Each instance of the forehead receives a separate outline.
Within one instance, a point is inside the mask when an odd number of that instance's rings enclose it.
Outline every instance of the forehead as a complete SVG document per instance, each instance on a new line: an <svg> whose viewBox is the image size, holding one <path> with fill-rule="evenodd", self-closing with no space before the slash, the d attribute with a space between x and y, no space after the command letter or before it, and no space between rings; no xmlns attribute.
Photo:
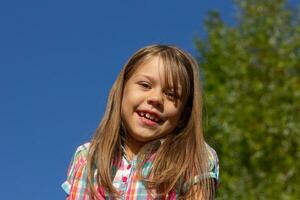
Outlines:
<svg viewBox="0 0 300 200"><path fill-rule="evenodd" d="M181 87L181 82L179 81L175 82L174 72L173 74L172 71L177 66L169 67L168 67L161 57L155 56L144 61L137 65L133 72L132 76L137 77L144 77L149 79L153 79L160 82L166 86L170 86L174 87L174 83L176 83L177 87Z"/></svg>

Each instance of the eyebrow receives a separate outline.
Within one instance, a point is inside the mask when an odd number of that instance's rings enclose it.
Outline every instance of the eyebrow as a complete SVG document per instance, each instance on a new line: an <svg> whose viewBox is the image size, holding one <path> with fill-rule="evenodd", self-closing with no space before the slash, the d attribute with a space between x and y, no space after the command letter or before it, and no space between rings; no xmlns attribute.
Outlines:
<svg viewBox="0 0 300 200"><path fill-rule="evenodd" d="M137 74L133 76L136 78L137 77L143 77L149 79L149 80L154 82L156 80L150 76L149 76L146 74ZM182 93L181 89L182 89L180 85L178 85L178 88L177 93ZM174 87L171 87L171 89L174 89Z"/></svg>
<svg viewBox="0 0 300 200"><path fill-rule="evenodd" d="M155 79L150 76L149 76L145 74L137 74L133 76L136 77L143 77L149 79L151 81L155 81Z"/></svg>

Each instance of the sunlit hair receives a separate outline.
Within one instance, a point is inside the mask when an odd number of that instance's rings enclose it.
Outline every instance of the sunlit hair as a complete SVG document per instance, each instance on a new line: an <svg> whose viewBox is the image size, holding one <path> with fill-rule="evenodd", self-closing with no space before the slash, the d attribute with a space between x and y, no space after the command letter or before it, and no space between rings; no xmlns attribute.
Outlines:
<svg viewBox="0 0 300 200"><path fill-rule="evenodd" d="M202 99L199 75L199 69L195 60L187 53L176 47L168 45L153 45L142 48L138 51L130 58L121 71L110 92L105 113L90 144L88 160L88 186L92 198L97 199L97 191L95 187L95 183L102 186L108 194L115 196L119 195L117 191L112 184L114 176L112 168L113 163L120 161L122 156L122 142L121 137L122 129L121 108L124 86L128 80L139 66L148 61L152 58L157 57L162 61L164 67L165 75L164 79L166 87L172 87L176 93L178 89L178 84L172 83L179 83L182 88L181 91L180 99L184 107L182 115L177 127L169 134L165 137L163 141L158 147L151 171L147 177L142 176L143 161L149 158L147 152L151 152L156 145L160 140L150 142L143 147L138 155L138 164L137 168L139 177L145 184L150 192L153 188L157 193L166 194L171 191L189 185L193 185L189 191L180 191L180 198L193 197L200 189L203 199L212 199L214 191L214 184L212 180L208 178L203 178L196 184L192 182L195 175L205 175L208 171L208 157L202 131Z"/></svg>

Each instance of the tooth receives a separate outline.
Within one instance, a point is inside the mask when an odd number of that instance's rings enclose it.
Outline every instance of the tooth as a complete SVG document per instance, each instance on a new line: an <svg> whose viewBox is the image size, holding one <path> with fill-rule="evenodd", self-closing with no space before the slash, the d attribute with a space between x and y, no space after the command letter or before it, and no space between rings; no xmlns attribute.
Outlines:
<svg viewBox="0 0 300 200"><path fill-rule="evenodd" d="M154 120L154 116L149 115L151 116L148 117L152 120Z"/></svg>
<svg viewBox="0 0 300 200"><path fill-rule="evenodd" d="M146 118L149 118L151 116L149 115L151 114L147 113L145 114Z"/></svg>

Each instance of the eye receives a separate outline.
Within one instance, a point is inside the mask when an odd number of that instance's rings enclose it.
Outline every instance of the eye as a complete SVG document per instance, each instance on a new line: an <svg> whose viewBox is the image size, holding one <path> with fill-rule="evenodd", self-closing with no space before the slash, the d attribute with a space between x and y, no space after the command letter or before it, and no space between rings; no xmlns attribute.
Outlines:
<svg viewBox="0 0 300 200"><path fill-rule="evenodd" d="M145 89L151 89L151 84L147 82L143 81L139 82L138 81L138 85Z"/></svg>
<svg viewBox="0 0 300 200"><path fill-rule="evenodd" d="M177 97L176 93L172 90L168 91L166 91L165 94L166 95L168 99L173 101L173 100L177 99Z"/></svg>

